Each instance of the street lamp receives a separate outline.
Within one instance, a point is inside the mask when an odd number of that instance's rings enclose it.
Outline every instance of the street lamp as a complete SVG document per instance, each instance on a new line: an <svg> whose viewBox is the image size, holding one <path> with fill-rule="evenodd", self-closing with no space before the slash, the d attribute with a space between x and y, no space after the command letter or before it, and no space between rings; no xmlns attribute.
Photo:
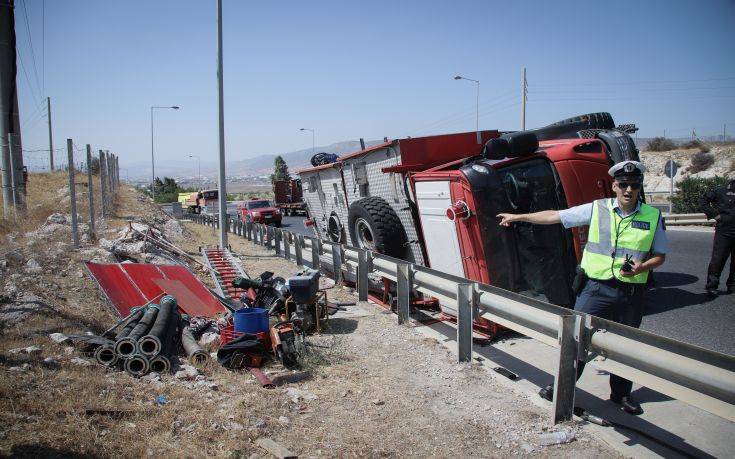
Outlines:
<svg viewBox="0 0 735 459"><path fill-rule="evenodd" d="M153 113L154 109L172 109L177 110L181 107L177 106L150 106L151 116L150 115L151 122L151 150L152 172L152 176L151 189L152 197L155 203L155 170L154 147L154 132Z"/></svg>
<svg viewBox="0 0 735 459"><path fill-rule="evenodd" d="M315 153L315 131L314 129L306 128L300 128L300 131L310 131L312 134L312 155L316 154Z"/></svg>
<svg viewBox="0 0 735 459"><path fill-rule="evenodd" d="M481 138L479 128L479 102L480 86L480 82L481 81L457 75L453 77L456 80L464 80L471 81L476 83L476 121L477 143L480 144L481 142Z"/></svg>
<svg viewBox="0 0 735 459"><path fill-rule="evenodd" d="M200 192L202 188L201 177L200 157L197 155L189 155L189 158L196 158L198 163L198 178Z"/></svg>

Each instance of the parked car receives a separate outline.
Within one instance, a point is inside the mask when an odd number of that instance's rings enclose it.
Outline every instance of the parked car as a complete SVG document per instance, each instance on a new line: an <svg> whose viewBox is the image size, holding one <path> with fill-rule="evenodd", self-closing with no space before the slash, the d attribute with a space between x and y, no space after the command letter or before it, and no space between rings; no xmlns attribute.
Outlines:
<svg viewBox="0 0 735 459"><path fill-rule="evenodd" d="M237 208L237 214L240 221L267 224L272 224L277 227L280 227L282 222L282 212L268 200L264 199L252 199L240 204Z"/></svg>

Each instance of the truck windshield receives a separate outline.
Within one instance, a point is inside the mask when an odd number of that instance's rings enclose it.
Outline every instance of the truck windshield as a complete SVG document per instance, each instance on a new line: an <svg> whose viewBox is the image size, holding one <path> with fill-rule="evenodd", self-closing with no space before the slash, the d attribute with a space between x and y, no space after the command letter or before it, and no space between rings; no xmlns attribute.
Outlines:
<svg viewBox="0 0 735 459"><path fill-rule="evenodd" d="M472 190L477 204L477 212L483 237L484 247L490 280L499 287L556 304L569 307L573 306L574 298L570 288L576 263L571 232L560 225L536 225L518 222L509 228L499 227L497 213L528 213L565 207L557 177L550 162L542 158L538 158L497 169L484 190Z"/></svg>
<svg viewBox="0 0 735 459"><path fill-rule="evenodd" d="M269 207L271 206L270 202L266 200L263 200L259 201L252 201L247 203L247 208L249 209L253 209Z"/></svg>

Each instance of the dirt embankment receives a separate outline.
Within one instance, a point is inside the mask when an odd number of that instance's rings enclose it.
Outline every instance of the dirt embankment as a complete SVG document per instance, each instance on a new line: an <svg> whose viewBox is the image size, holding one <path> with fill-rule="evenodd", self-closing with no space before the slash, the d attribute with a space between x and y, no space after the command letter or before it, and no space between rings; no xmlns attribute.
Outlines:
<svg viewBox="0 0 735 459"><path fill-rule="evenodd" d="M57 344L48 336L53 333L100 333L116 319L83 268L81 260L113 261L115 252L88 235L80 250L72 250L68 225L63 219L69 203L52 206L32 219L3 227L0 272L0 321L0 454L20 456L86 455L107 457L188 456L266 457L254 440L269 437L300 455L320 457L367 456L458 457L537 456L617 456L610 449L574 424L552 427L548 411L513 393L494 380L479 364L459 365L442 344L424 337L418 325L399 327L394 316L373 305L356 305L331 319L326 333L308 338L310 351L303 363L311 378L271 390L261 388L247 372L227 371L213 362L189 379L153 375L137 379L119 371L102 368L67 344ZM111 219L98 225L97 239L115 240L131 219L164 228L169 218L130 188L122 187ZM252 275L268 269L284 277L298 271L295 265L243 240L232 237L232 248ZM188 223L176 236L176 243L195 256L200 245L217 243L213 229ZM576 431L576 442L550 447L539 446L539 435L560 429ZM31 191L39 197L57 194L62 185L45 186L52 177L31 175ZM355 301L350 289L330 289L330 300Z"/></svg>
<svg viewBox="0 0 735 459"><path fill-rule="evenodd" d="M716 176L735 177L735 145L713 145L709 153L713 156L714 163L704 171L693 173L690 169L692 165L692 158L701 150L697 149L679 149L663 152L641 151L640 156L642 161L648 170L645 176L645 191L668 192L670 188L670 179L664 174L664 166L669 159L673 159L679 166L677 173L674 178L675 183L689 176L706 178Z"/></svg>

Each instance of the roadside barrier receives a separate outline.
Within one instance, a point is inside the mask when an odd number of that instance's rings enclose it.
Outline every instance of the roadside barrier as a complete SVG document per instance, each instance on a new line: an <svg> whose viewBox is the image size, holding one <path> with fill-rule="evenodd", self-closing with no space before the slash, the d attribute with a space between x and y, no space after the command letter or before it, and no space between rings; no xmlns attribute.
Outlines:
<svg viewBox="0 0 735 459"><path fill-rule="evenodd" d="M666 226L687 225L703 225L712 226L717 222L713 219L708 219L704 213L693 213L689 214L665 214L663 215Z"/></svg>
<svg viewBox="0 0 735 459"><path fill-rule="evenodd" d="M274 250L276 254L304 266L306 261L314 269L329 268L338 284L346 274L356 281L359 301L368 301L369 275L381 276L396 282L398 323L403 324L409 321L410 292L419 292L436 298L443 304L457 310L457 340L459 362L470 362L472 355L472 323L475 318L482 317L551 346L559 348L552 416L554 424L571 418L573 414L577 359L586 359L598 368L626 378L664 394L735 422L735 357L720 353L533 299L495 287L413 264L366 250L296 234L286 230L258 224L228 220L228 230L234 234ZM190 215L189 219L196 223L218 228L218 217L210 215Z"/></svg>

